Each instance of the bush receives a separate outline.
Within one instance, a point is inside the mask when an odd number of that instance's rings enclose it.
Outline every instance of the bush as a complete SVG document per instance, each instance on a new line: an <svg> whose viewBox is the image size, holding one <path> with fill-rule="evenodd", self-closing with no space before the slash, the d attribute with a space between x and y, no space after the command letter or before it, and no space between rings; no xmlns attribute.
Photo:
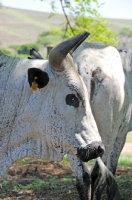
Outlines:
<svg viewBox="0 0 132 200"><path fill-rule="evenodd" d="M3 48L0 48L0 51L9 56L11 56L12 55L10 51Z"/></svg>
<svg viewBox="0 0 132 200"><path fill-rule="evenodd" d="M29 54L30 49L33 48L35 48L38 52L39 49L37 44L26 44L19 46L17 49L17 53L20 54Z"/></svg>
<svg viewBox="0 0 132 200"><path fill-rule="evenodd" d="M57 28L54 28L49 31L44 32L39 35L37 40L37 44L45 46L49 45L52 46L60 42L61 40L62 42L63 31L62 33L61 29Z"/></svg>
<svg viewBox="0 0 132 200"><path fill-rule="evenodd" d="M131 37L132 37L132 30L128 28L123 28L120 32L119 34L124 36Z"/></svg>

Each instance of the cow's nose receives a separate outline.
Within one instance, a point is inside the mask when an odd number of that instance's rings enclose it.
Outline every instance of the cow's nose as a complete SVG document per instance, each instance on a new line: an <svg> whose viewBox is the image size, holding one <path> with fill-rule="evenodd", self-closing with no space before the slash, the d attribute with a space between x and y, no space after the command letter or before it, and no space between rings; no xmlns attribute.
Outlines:
<svg viewBox="0 0 132 200"><path fill-rule="evenodd" d="M98 157L102 157L102 156L104 152L105 148L102 142L92 142L92 143L88 145L84 148L77 148L77 154L80 159L84 162L86 162L92 159L94 159Z"/></svg>

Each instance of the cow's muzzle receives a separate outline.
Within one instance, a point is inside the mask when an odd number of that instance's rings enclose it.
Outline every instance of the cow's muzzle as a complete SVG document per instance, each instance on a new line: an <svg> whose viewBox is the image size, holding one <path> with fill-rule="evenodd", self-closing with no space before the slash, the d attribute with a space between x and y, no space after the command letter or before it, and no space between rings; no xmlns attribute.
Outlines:
<svg viewBox="0 0 132 200"><path fill-rule="evenodd" d="M105 148L102 142L92 142L92 143L88 145L84 148L77 148L77 154L80 159L84 162L86 162L92 159L94 159L98 157L102 157L103 154L105 150Z"/></svg>

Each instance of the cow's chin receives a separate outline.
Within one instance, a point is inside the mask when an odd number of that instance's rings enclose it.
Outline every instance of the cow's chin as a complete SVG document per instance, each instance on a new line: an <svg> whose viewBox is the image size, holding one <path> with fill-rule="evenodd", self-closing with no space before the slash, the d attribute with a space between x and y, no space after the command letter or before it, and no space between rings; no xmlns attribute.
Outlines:
<svg viewBox="0 0 132 200"><path fill-rule="evenodd" d="M90 160L94 159L98 157L102 157L103 154L105 149L103 144L99 142L95 142L91 144L86 146L85 148L78 148L77 151L77 155L80 159L81 160L84 162L86 162Z"/></svg>

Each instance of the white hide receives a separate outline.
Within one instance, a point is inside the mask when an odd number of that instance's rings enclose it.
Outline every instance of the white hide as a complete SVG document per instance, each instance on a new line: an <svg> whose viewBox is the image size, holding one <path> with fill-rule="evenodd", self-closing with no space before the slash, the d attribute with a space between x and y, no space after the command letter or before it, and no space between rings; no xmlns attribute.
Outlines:
<svg viewBox="0 0 132 200"><path fill-rule="evenodd" d="M74 68L67 68L62 72L58 73L50 69L48 61L40 60L31 60L15 58L6 56L0 53L0 177L14 161L23 157L28 156L52 160L60 160L64 154L74 155L76 156L77 152L76 147L83 147L95 141L102 141L98 133L97 127L92 114L88 99L88 96L86 88L82 80ZM29 87L27 70L33 67L44 70L49 75L49 82L43 89L38 89L37 92L32 92ZM81 98L78 109L66 104L66 96L69 94L75 94L77 97L77 92Z"/></svg>
<svg viewBox="0 0 132 200"><path fill-rule="evenodd" d="M119 53L117 49L110 46L108 47L97 44L83 43L75 52L73 55L74 62L76 63L76 67L78 71L86 85L91 106L94 117L97 124L98 129L105 147L105 151L103 159L109 169L113 172L115 171L118 159L119 156L125 141L126 135L132 128L131 114L132 112L132 53L130 52L123 51ZM92 84L94 82L94 86L92 89Z"/></svg>

